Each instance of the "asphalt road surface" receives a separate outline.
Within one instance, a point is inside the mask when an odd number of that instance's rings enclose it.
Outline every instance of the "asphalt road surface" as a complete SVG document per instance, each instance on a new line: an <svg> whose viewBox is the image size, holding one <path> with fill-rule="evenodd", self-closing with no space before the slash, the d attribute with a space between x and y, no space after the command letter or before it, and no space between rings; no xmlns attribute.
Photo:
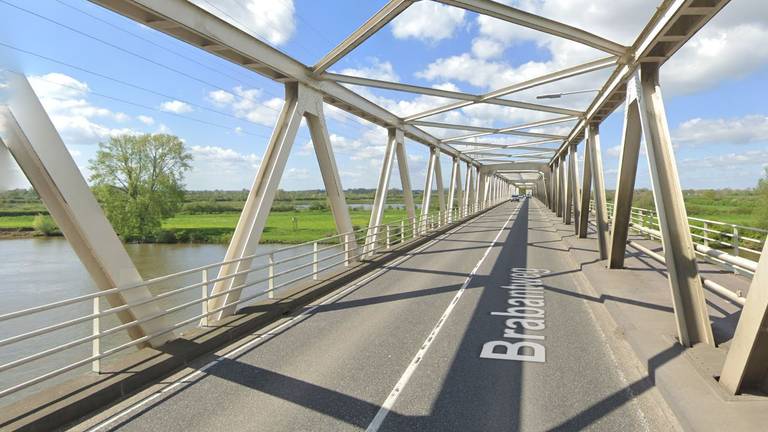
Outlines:
<svg viewBox="0 0 768 432"><path fill-rule="evenodd" d="M181 373L73 428L79 429L142 431L229 431L252 430L275 431L504 431L589 430L625 431L666 429L648 402L633 395L624 374L577 285L575 269L561 238L572 233L560 231L545 217L546 208L535 200L505 204L455 229L371 275L345 287L321 301L243 341L199 368Z"/></svg>

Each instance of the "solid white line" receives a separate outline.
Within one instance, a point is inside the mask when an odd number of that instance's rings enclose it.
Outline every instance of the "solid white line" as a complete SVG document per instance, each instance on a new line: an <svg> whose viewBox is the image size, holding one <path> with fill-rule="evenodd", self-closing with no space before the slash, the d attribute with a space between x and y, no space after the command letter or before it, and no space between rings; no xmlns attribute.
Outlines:
<svg viewBox="0 0 768 432"><path fill-rule="evenodd" d="M297 315L293 316L289 320L220 357L208 363L153 394L87 430L89 432L95 432L109 425L180 386L184 384L191 384L192 380L225 359L231 359L239 353L254 346L268 338L273 336L287 326L297 324L314 310L335 300L341 296L396 266L448 236L467 226L466 222L417 248L403 256L387 264L381 269L357 281L340 291L332 294L323 301ZM475 220L480 220L486 213Z"/></svg>
<svg viewBox="0 0 768 432"><path fill-rule="evenodd" d="M366 430L368 432L377 432L399 396L420 364L426 353L450 315L473 277L486 258L513 217L517 215L519 209L519 205L509 217L476 265L471 271L458 291L441 316L408 366L371 422Z"/></svg>

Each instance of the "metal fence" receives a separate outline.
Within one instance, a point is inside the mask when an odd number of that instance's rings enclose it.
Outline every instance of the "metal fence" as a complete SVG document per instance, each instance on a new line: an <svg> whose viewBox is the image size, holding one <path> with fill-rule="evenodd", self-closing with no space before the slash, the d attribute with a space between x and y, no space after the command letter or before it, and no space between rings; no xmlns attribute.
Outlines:
<svg viewBox="0 0 768 432"><path fill-rule="evenodd" d="M52 358L44 372L18 381L0 391L0 399L77 369L81 370L90 365L91 371L100 372L102 360L168 333L176 334L183 329L208 325L209 317L230 306L239 306L266 298L273 298L278 290L308 278L317 279L319 274L341 266L349 266L353 261L388 251L392 246L409 242L429 234L447 225L467 218L499 202L495 202L478 208L471 206L436 212L365 228L275 250L231 260L218 262L147 280L143 282L70 298L0 315L0 325L12 327L15 320L37 316L73 305L92 304L91 313L18 333L0 340L0 350L15 358L0 365L0 376L14 373L33 362ZM58 342L53 346L30 353L14 350L19 343L88 323L92 330L88 335ZM171 288L144 300L113 307L104 307L105 297L142 287L151 288L162 285ZM180 320L162 329L136 339L127 338L127 329L180 312L188 312ZM121 324L114 314L150 303L159 304L162 312ZM209 309L209 300L262 284L262 288L225 306ZM214 294L209 291L215 283L244 277L253 274L258 277ZM63 360L56 358L56 354L91 344L91 354L84 357ZM224 265L250 261L248 269L222 276L210 277L215 271ZM106 348L102 343L106 336L122 334L122 342ZM109 318L117 325L107 326L105 318ZM312 251L300 252L311 245Z"/></svg>

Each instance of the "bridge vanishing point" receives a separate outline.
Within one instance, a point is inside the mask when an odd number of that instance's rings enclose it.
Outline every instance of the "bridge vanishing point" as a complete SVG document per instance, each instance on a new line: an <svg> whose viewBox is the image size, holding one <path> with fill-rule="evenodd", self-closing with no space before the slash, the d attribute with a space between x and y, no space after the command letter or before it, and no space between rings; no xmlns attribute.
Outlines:
<svg viewBox="0 0 768 432"><path fill-rule="evenodd" d="M588 32L490 0L436 0L443 3L582 44L606 53L605 57L479 95L331 73L327 70L415 2L393 0L313 66L305 65L259 40L225 17L185 0L90 0L96 4L285 85L285 102L223 261L152 279L143 279L106 218L25 76L6 70L0 109L0 152L8 152L23 170L100 291L2 314L0 321L15 333L0 342L15 357L0 366L11 385L0 390L0 430L478 430L765 430L768 419L768 257L764 231L687 217L659 82L659 67L727 4L728 0L664 0L630 47ZM259 254L257 247L301 121L307 122L338 233L331 237ZM352 225L325 119L327 104L389 130L369 225L357 231ZM512 100L514 93L600 70L611 72L585 111ZM554 117L500 129L428 120L471 105L490 105L541 112ZM599 123L624 103L625 114L618 179L613 202L607 203L600 144ZM354 91L354 85L443 98L444 104L401 118ZM414 202L404 140L429 146L427 174L420 211ZM631 206L641 141L645 141L656 211ZM383 224L389 185L396 158L408 218ZM19 345L79 325L93 330L84 337L56 340L56 345L13 350ZM567 135L541 132L541 127L573 121L574 127ZM446 196L439 158L453 161ZM495 134L529 140L507 144L480 140ZM30 328L22 321L32 316L52 316L45 326ZM94 308L86 315L67 315L73 304ZM75 359L61 355L84 345L90 353ZM439 138L428 131L464 131L458 135ZM46 370L30 366L42 360L53 366Z"/></svg>

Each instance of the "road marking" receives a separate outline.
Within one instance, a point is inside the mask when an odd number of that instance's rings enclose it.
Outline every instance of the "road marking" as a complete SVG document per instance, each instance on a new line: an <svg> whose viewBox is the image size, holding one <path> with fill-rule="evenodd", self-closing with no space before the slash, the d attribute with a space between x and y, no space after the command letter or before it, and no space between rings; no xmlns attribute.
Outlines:
<svg viewBox="0 0 768 432"><path fill-rule="evenodd" d="M171 391L184 384L191 384L193 380L215 365L225 359L232 359L241 352L255 346L266 339L275 335L283 329L300 322L316 309L332 302L352 290L364 284L372 279L409 259L416 254L428 248L447 237L468 226L465 222L449 231L407 253L403 256L387 264L379 270L357 281L338 292L332 293L324 300L305 310L301 313L292 317L285 322L256 337L252 340L208 363L151 395L137 402L133 405L114 415L86 431L94 432L102 429ZM489 213L485 213L474 221L478 221ZM480 263L479 262L471 274L475 272ZM490 252L490 247L481 260ZM516 208L510 218L518 212Z"/></svg>
<svg viewBox="0 0 768 432"><path fill-rule="evenodd" d="M545 269L512 268L510 272L510 279L508 284L498 287L506 290L509 298L506 302L508 306L504 312L492 311L489 315L505 317L504 324L503 338L514 339L524 339L513 343L505 340L495 340L484 343L479 358L488 359L537 362L544 363L546 358L544 344L545 336L526 331L543 331L545 327L545 308L544 284L541 278L542 274L551 273ZM496 348L502 348L501 352ZM519 329L520 333L515 332Z"/></svg>
<svg viewBox="0 0 768 432"><path fill-rule="evenodd" d="M513 217L517 216L520 206L517 206L497 234L483 255L469 274L460 288L439 319L394 387L371 422L366 430L368 432L377 432L399 396L420 364L426 353L457 304L460 298L466 289L470 281L491 251Z"/></svg>

